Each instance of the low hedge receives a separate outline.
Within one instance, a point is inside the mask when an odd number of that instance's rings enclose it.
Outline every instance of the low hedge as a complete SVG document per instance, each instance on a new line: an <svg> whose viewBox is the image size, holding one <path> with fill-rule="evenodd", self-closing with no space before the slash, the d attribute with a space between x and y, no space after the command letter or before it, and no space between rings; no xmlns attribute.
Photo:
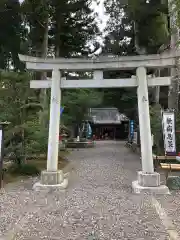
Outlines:
<svg viewBox="0 0 180 240"><path fill-rule="evenodd" d="M86 142L67 142L66 147L69 148L91 148L95 146L94 142L88 142L90 141Z"/></svg>
<svg viewBox="0 0 180 240"><path fill-rule="evenodd" d="M19 165L15 164L12 164L9 168L8 166L7 172L12 175L30 176L36 176L40 174L40 170L33 164L27 163Z"/></svg>

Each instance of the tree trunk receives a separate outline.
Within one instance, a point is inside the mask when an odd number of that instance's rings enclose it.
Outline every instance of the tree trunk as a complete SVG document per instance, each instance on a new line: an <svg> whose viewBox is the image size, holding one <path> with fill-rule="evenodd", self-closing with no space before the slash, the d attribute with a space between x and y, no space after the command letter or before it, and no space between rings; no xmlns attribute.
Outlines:
<svg viewBox="0 0 180 240"><path fill-rule="evenodd" d="M172 76L171 84L169 88L168 103L168 108L178 110L179 89L179 74L178 59L176 59L176 67L172 68L171 71L171 78ZM177 44L179 39L177 26L176 25L176 19L177 17L174 10L174 6L172 2L172 0L168 0L170 16L170 25L172 33L171 38L171 48L172 50L176 50Z"/></svg>
<svg viewBox="0 0 180 240"><path fill-rule="evenodd" d="M40 114L40 122L44 127L46 123L46 118L44 117L46 112L48 108L48 102L47 89L41 89L40 94L40 101L42 105L42 110ZM41 57L43 58L47 58L48 50L48 22L49 20L47 16L46 22L44 26L44 36L42 46L41 53ZM41 80L46 80L47 78L47 72L42 72L41 75Z"/></svg>
<svg viewBox="0 0 180 240"><path fill-rule="evenodd" d="M146 49L143 47L139 45L139 40L137 34L138 36L138 25L134 20L134 44L136 51L139 55L145 55L146 53Z"/></svg>
<svg viewBox="0 0 180 240"><path fill-rule="evenodd" d="M155 89L155 103L158 104L159 104L160 94L160 86L156 86ZM162 76L161 75L161 71L162 70L158 69L157 74L158 77Z"/></svg>

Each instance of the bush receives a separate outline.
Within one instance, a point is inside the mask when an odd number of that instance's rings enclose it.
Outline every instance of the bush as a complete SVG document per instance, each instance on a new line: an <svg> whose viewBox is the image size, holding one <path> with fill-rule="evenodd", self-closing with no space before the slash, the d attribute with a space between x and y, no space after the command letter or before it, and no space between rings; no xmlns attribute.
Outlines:
<svg viewBox="0 0 180 240"><path fill-rule="evenodd" d="M154 148L155 152L153 153L160 155L164 155L164 146L163 139L162 126L162 122L161 107L160 105L156 105L152 107L150 105L150 109L151 127L151 131L154 136Z"/></svg>
<svg viewBox="0 0 180 240"><path fill-rule="evenodd" d="M31 164L22 164L20 165L15 164L11 165L8 169L8 173L12 174L13 175L29 176L36 176L40 174L40 171L35 165Z"/></svg>
<svg viewBox="0 0 180 240"><path fill-rule="evenodd" d="M26 122L25 128L26 132L26 153L28 155L45 153L47 152L48 134L48 128L41 126L38 120L36 120L32 121Z"/></svg>

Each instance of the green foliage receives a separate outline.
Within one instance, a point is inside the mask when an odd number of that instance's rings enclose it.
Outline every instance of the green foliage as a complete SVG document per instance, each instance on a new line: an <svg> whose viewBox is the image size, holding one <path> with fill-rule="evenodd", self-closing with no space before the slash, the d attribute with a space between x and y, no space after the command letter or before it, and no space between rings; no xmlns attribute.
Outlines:
<svg viewBox="0 0 180 240"><path fill-rule="evenodd" d="M130 89L108 89L104 90L103 103L106 107L110 107L113 106L117 108L122 113L126 114L129 118L134 119L136 118L137 114L136 108L137 106L137 98L136 89L132 89L134 88Z"/></svg>
<svg viewBox="0 0 180 240"><path fill-rule="evenodd" d="M1 108L0 119L1 121L5 121L7 120L13 124L13 126L19 125L32 114L33 115L35 115L37 110L41 108L38 101L35 97L35 93L29 88L29 83L30 77L28 74L24 73L7 72L1 71L0 74L0 104ZM34 99L30 98L34 96Z"/></svg>
<svg viewBox="0 0 180 240"><path fill-rule="evenodd" d="M152 107L150 107L150 109L151 125L151 129L152 133L154 136L155 154L162 155L164 155L164 145L163 141L162 124L162 120L161 107L160 105L156 105Z"/></svg>
<svg viewBox="0 0 180 240"><path fill-rule="evenodd" d="M83 53L86 47L87 42L93 38L95 34L98 30L97 26L94 20L94 15L90 7L90 2L85 0L69 1L62 0L60 1L56 0L52 1L46 0L45 1L37 0L38 1L25 0L22 5L22 12L27 26L31 29L27 35L28 43L28 47L26 50L32 54L41 56L43 51L43 42L46 30L48 25L48 43L50 48L49 51L50 54L54 53L58 56L66 57Z"/></svg>
<svg viewBox="0 0 180 240"><path fill-rule="evenodd" d="M8 121L11 123L5 131L5 154L18 165L22 164L25 160L26 156L34 154L45 153L47 149L47 126L41 126L38 120L38 115L41 105L34 91L29 88L29 82L30 76L25 73L5 72L1 71L0 74L0 102L1 108L0 117L0 121Z"/></svg>
<svg viewBox="0 0 180 240"><path fill-rule="evenodd" d="M37 119L35 120L26 122L24 127L26 136L25 141L25 150L27 155L38 154L47 152L48 134L48 128L41 125Z"/></svg>
<svg viewBox="0 0 180 240"><path fill-rule="evenodd" d="M173 20L174 18L176 19L173 23L172 30L171 28L172 33L176 33L177 32L177 28L179 32L180 24L180 0L172 0L170 1L169 2L170 14L170 18L171 16ZM179 45L180 44L179 37L178 40L177 44Z"/></svg>
<svg viewBox="0 0 180 240"><path fill-rule="evenodd" d="M63 92L63 104L65 107L62 117L62 121L63 121L65 125L71 125L75 123L79 124L85 119L88 117L88 108L97 106L102 103L102 94L94 90L88 89L78 89L76 90L68 90Z"/></svg>
<svg viewBox="0 0 180 240"><path fill-rule="evenodd" d="M24 40L24 31L22 23L20 5L19 0L1 0L0 3L0 26L1 30L0 35L0 69L10 69L12 63L15 69L21 69L25 66L19 61L18 54L21 50L21 44Z"/></svg>
<svg viewBox="0 0 180 240"><path fill-rule="evenodd" d="M111 54L123 56L126 55L135 55L134 40L134 32L133 28L132 19L129 18L126 12L127 11L126 9L127 2L126 0L124 5L122 1L114 0L116 1L105 0L105 4L106 10L110 17L107 23L106 30L107 34L104 41L104 45L103 52L106 54Z"/></svg>
<svg viewBox="0 0 180 240"><path fill-rule="evenodd" d="M8 173L12 174L13 175L29 176L34 176L39 175L40 171L35 165L31 164L22 164L20 165L14 164L8 168Z"/></svg>
<svg viewBox="0 0 180 240"><path fill-rule="evenodd" d="M139 46L145 47L148 53L156 53L160 46L168 42L169 38L168 19L168 7L166 3L165 4L160 0L152 0L148 1L142 0L128 0L127 14L132 21L134 21L135 25L135 31Z"/></svg>
<svg viewBox="0 0 180 240"><path fill-rule="evenodd" d="M34 1L28 0L24 0L21 6L21 9L23 17L25 24L25 26L29 27L30 31L28 31L26 36L28 41L23 46L25 51L33 55L40 56L44 55L44 50L47 51L44 47L44 40L50 17L52 12L50 2L52 1L47 0L43 1L39 0ZM46 45L45 48L47 48ZM45 57L47 56L42 56Z"/></svg>
<svg viewBox="0 0 180 240"><path fill-rule="evenodd" d="M168 18L168 7L167 3L160 0L148 0L150 1L142 0L134 0L120 1L116 0L114 1L106 0L107 10L111 17L108 23L107 29L110 29L110 34L109 39L113 40L113 46L116 45L115 53L116 51L120 55L126 55L127 52L131 54L136 52L137 54L136 44L141 48L145 48L147 53L156 53L160 46L168 43L169 39Z"/></svg>
<svg viewBox="0 0 180 240"><path fill-rule="evenodd" d="M56 56L66 57L78 55L82 55L86 47L87 42L93 39L98 32L97 24L95 22L95 16L92 11L90 7L91 1L84 0L70 1L63 0L59 1L60 0L56 0L52 2L53 15L52 13L52 27L49 32L51 37L50 41L50 45L52 44L55 48L56 52Z"/></svg>
<svg viewBox="0 0 180 240"><path fill-rule="evenodd" d="M110 16L107 25L106 31L108 32L104 42L105 45L103 50L105 54L119 55L122 56L149 53L156 53L162 45L166 45L169 40L168 17L168 8L167 1L155 0L145 1L147 0L126 0L122 1L114 0L115 1L105 0L106 11ZM103 105L108 106L114 106L118 108L120 112L124 112L129 117L138 121L137 114L137 108L136 89L108 89L104 91ZM108 73L112 78L129 78L136 73L132 71L117 71L112 74ZM155 94L149 94L153 99L150 99L150 105L154 100L154 95Z"/></svg>

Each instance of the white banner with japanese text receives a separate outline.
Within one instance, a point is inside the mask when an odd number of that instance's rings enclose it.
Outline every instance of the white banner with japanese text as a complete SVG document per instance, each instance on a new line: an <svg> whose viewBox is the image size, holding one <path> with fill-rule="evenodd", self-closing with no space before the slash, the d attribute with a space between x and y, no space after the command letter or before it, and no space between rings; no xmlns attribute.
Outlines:
<svg viewBox="0 0 180 240"><path fill-rule="evenodd" d="M167 111L162 113L162 121L163 129L164 143L165 153L170 154L175 154L176 152L176 146L175 129L175 116L174 112L169 112Z"/></svg>

